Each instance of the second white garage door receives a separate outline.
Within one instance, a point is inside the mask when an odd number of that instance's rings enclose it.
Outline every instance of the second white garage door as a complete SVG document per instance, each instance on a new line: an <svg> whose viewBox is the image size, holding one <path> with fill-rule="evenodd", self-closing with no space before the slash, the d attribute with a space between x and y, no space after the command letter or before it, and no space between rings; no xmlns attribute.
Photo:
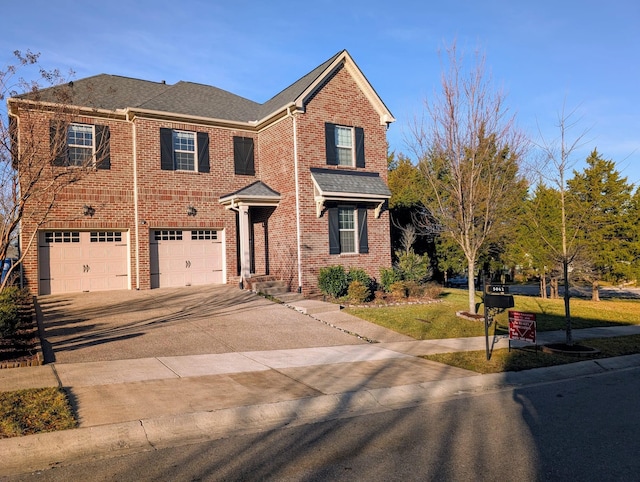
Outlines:
<svg viewBox="0 0 640 482"><path fill-rule="evenodd" d="M150 237L151 288L185 286L224 283L223 231L213 230L151 230Z"/></svg>

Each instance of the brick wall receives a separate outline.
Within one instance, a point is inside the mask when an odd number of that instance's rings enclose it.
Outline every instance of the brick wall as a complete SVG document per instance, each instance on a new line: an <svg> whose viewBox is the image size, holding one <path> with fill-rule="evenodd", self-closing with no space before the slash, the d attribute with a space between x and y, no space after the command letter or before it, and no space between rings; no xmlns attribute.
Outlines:
<svg viewBox="0 0 640 482"><path fill-rule="evenodd" d="M373 277L378 277L380 266L390 266L391 260L388 213L384 211L379 219L374 217L373 208L368 210L369 253L356 255L329 255L327 214L317 218L310 169L314 167L335 168L326 165L325 140L325 122L365 128L366 171L379 173L386 182L386 127L380 124L379 114L361 91L347 70L343 68L336 72L308 102L304 112L285 117L256 132L135 117L133 122L115 118L72 117L70 121L109 125L111 133L111 170L90 170L77 182L67 187L58 195L49 219L40 229L108 229L129 231L130 236L131 288L150 289L150 231L156 228L177 229L215 229L224 231L227 283L238 283L237 262L236 213L219 204L220 197L238 190L259 179L282 195L277 209L254 209L255 274L270 273L288 281L293 291L301 285L305 295L317 294L317 275L321 267L338 264L363 268ZM161 170L160 159L160 131L161 127L208 133L210 146L210 173ZM234 170L233 136L253 137L255 141L255 176L235 175ZM297 130L301 236L302 280L298 279L294 145L294 123ZM43 159L47 159L50 114L38 113L32 116L33 132L45 140L40 147ZM37 241L25 257L24 268L32 290L37 293ZM136 156L139 236L136 240L134 202L134 147ZM21 229L23 247L37 226L26 218ZM95 213L91 218L81 214L84 204L94 207ZM187 206L196 207L197 216L187 216ZM136 278L136 265L141 270Z"/></svg>

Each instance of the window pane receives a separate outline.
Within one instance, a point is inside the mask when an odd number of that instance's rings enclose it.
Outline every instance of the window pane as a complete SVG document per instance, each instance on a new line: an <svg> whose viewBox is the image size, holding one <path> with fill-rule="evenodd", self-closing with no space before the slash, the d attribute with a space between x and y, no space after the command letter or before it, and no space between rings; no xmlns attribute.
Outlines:
<svg viewBox="0 0 640 482"><path fill-rule="evenodd" d="M354 231L340 231L340 243L341 253L356 253L355 246L355 235Z"/></svg>
<svg viewBox="0 0 640 482"><path fill-rule="evenodd" d="M354 229L354 208L339 208L339 227L342 231L342 229Z"/></svg>
<svg viewBox="0 0 640 482"><path fill-rule="evenodd" d="M68 135L67 140L69 146L93 146L93 127L88 125L81 125L71 124L68 129Z"/></svg>
<svg viewBox="0 0 640 482"><path fill-rule="evenodd" d="M69 147L69 165L74 166L83 166L88 164L91 159L92 155L92 148L80 147Z"/></svg>
<svg viewBox="0 0 640 482"><path fill-rule="evenodd" d="M176 169L181 170L195 170L194 161L194 154L181 152L176 152L175 155Z"/></svg>
<svg viewBox="0 0 640 482"><path fill-rule="evenodd" d="M352 129L350 128L336 126L336 145L339 147L344 147L348 148L352 147Z"/></svg>
<svg viewBox="0 0 640 482"><path fill-rule="evenodd" d="M178 151L188 151L195 152L195 137L194 133L190 132L174 132L174 149Z"/></svg>

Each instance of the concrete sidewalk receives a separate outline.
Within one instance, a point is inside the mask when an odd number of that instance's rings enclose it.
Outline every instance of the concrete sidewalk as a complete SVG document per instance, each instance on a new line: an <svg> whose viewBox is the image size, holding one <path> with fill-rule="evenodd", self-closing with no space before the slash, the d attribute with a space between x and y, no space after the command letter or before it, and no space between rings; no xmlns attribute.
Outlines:
<svg viewBox="0 0 640 482"><path fill-rule="evenodd" d="M85 457L154 449L166 446L208 440L243 433L396 409L457 396L595 374L610 370L640 366L640 355L581 362L557 367L491 375L482 375L417 358L425 354L485 349L485 337L417 341L338 311L326 311L327 307L304 301L290 307L345 333L376 342L270 350L256 350L66 363L55 363L40 367L0 370L0 391L50 386L64 387L79 417L79 429L0 440L0 476L35 470L63 461L68 462ZM640 326L574 330L575 340L640 333ZM564 332L538 333L540 344L564 340ZM491 340L495 348L507 347L508 339Z"/></svg>

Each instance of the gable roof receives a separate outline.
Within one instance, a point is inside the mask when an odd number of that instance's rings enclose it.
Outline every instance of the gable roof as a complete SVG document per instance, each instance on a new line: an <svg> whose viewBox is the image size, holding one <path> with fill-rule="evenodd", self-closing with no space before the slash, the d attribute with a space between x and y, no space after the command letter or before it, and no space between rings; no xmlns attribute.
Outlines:
<svg viewBox="0 0 640 482"><path fill-rule="evenodd" d="M227 121L255 126L292 108L303 110L306 102L338 68L345 67L380 114L380 124L396 121L345 49L326 61L267 101L261 104L216 87L184 81L171 85L161 82L155 82L106 74L98 75L41 90L36 93L23 94L12 99L58 104L62 103L80 108L109 111L133 111L139 115L170 116L180 116L204 119Z"/></svg>

